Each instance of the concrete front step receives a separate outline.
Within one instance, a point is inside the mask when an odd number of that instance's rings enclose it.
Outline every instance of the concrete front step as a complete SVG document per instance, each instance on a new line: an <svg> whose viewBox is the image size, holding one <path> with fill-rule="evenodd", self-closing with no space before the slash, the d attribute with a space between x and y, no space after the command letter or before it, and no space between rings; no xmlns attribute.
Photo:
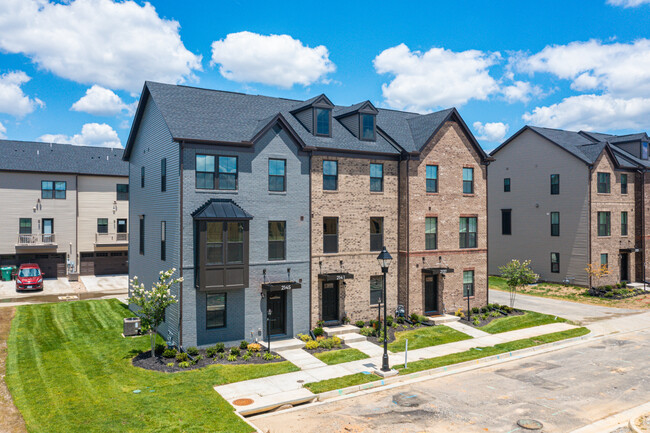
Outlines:
<svg viewBox="0 0 650 433"><path fill-rule="evenodd" d="M451 322L455 322L460 320L460 317L459 317L452 315L444 314L446 315L436 316L428 316L430 320L431 321L432 321L437 325Z"/></svg>
<svg viewBox="0 0 650 433"><path fill-rule="evenodd" d="M340 336L347 334L359 333L359 329L357 326L349 325L337 325L339 326L325 327L323 328L325 336L330 337L336 335Z"/></svg>
<svg viewBox="0 0 650 433"><path fill-rule="evenodd" d="M636 282L638 283L628 283L626 287L638 289L643 289L647 291L650 291L650 284L645 284L645 288L644 285L644 283L640 283Z"/></svg>
<svg viewBox="0 0 650 433"><path fill-rule="evenodd" d="M343 340L343 342L346 344L353 342L356 342L367 341L366 337L359 334L355 334L349 333L351 334L343 334L338 336Z"/></svg>
<svg viewBox="0 0 650 433"><path fill-rule="evenodd" d="M290 339L275 340L271 340L271 350L276 352L302 348L306 345L304 342L296 338L288 338ZM265 349L267 346L267 341L261 341L259 342Z"/></svg>

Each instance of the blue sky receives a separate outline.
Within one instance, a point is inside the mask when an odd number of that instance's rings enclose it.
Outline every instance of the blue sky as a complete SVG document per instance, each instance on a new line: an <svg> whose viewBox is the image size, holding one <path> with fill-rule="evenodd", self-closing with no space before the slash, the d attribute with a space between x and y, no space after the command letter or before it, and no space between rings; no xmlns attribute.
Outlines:
<svg viewBox="0 0 650 433"><path fill-rule="evenodd" d="M650 0L517 1L399 2L298 2L192 1L114 2L110 0L78 0L58 2L43 0L3 0L0 6L0 136L11 139L71 142L75 144L117 146L125 144L142 83L147 79L210 88L301 99L324 93L337 105L347 105L368 99L379 107L425 112L456 106L483 146L489 150L527 123L541 126L623 133L650 129L650 4Z"/></svg>

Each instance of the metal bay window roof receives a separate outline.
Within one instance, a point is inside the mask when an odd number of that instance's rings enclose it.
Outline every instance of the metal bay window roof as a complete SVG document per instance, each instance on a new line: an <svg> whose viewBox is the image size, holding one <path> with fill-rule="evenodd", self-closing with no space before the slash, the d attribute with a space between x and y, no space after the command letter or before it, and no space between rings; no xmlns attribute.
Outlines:
<svg viewBox="0 0 650 433"><path fill-rule="evenodd" d="M253 219L253 216L244 210L233 201L229 199L211 199L191 214L197 220L249 220Z"/></svg>

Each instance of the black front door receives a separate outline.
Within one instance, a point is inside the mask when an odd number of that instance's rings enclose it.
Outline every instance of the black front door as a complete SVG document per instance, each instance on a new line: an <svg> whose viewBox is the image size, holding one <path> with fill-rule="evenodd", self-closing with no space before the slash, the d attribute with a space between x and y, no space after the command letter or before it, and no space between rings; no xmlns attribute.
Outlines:
<svg viewBox="0 0 650 433"><path fill-rule="evenodd" d="M424 277L425 313L438 313L438 275L433 276L429 275Z"/></svg>
<svg viewBox="0 0 650 433"><path fill-rule="evenodd" d="M629 281L629 254L627 253L622 253L621 256L621 273L620 280L623 281Z"/></svg>
<svg viewBox="0 0 650 433"><path fill-rule="evenodd" d="M339 284L337 280L332 282L323 282L322 297L322 321L339 321Z"/></svg>
<svg viewBox="0 0 650 433"><path fill-rule="evenodd" d="M271 310L269 328L271 336L272 335L286 334L285 324L286 320L286 291L278 291L274 292L268 292L267 309Z"/></svg>

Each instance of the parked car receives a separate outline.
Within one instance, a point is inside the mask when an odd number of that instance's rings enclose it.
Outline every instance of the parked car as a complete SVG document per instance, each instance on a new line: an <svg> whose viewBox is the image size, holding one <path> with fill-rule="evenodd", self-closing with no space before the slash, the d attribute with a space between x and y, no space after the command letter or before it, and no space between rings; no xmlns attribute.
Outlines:
<svg viewBox="0 0 650 433"><path fill-rule="evenodd" d="M29 290L43 290L43 275L38 264L23 264L19 267L16 279L16 291Z"/></svg>

